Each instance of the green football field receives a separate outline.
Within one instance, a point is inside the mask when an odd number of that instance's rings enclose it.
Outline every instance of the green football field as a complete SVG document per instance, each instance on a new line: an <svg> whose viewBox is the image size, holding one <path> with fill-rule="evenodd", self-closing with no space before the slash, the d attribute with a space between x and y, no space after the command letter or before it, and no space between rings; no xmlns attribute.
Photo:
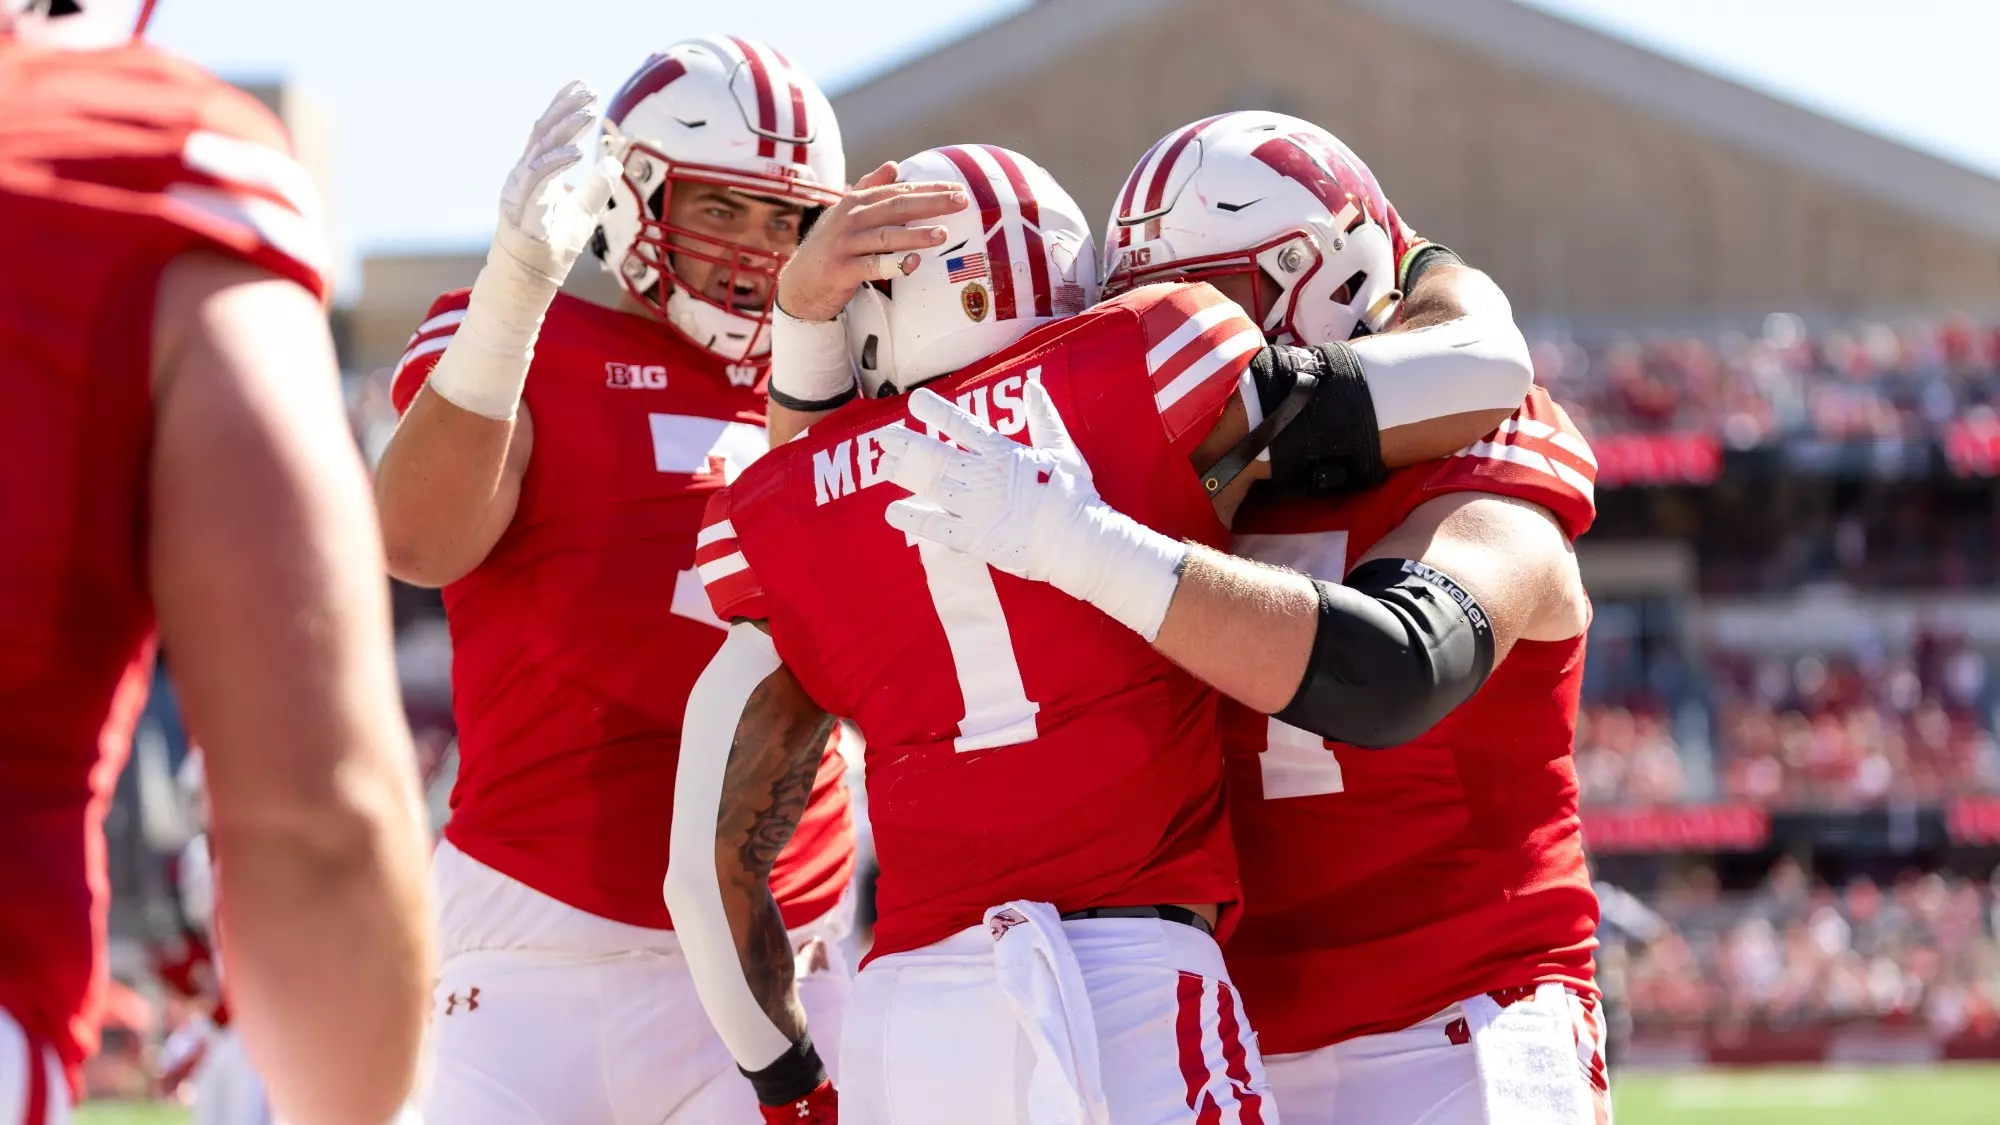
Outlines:
<svg viewBox="0 0 2000 1125"><path fill-rule="evenodd" d="M1870 1070L1814 1069L1691 1072L1683 1074L1624 1074L1618 1080L1616 1111L1618 1125L1844 1125L1993 1125L2000 1122L2000 1066L1951 1066ZM86 1106L78 1116L79 1125L180 1125L186 1118L178 1112L142 1106L101 1103Z"/></svg>

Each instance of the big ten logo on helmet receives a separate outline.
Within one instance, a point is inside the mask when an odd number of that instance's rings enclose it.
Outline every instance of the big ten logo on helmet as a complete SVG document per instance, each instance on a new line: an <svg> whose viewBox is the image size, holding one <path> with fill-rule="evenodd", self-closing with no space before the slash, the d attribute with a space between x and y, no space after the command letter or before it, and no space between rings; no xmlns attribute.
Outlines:
<svg viewBox="0 0 2000 1125"><path fill-rule="evenodd" d="M895 427L907 428L909 421L902 419L813 453L813 476L815 505L822 505L887 480L881 469L882 449L875 439L880 432ZM1027 428L1023 399L1027 381L1040 379L1042 368L1038 366L965 390L956 397L958 406L1002 435L1014 436ZM939 431L926 425L927 434L935 439L945 440Z"/></svg>
<svg viewBox="0 0 2000 1125"><path fill-rule="evenodd" d="M664 389L668 386L667 369L661 365L647 365L607 362L605 366L607 373L607 386L613 388L650 389Z"/></svg>

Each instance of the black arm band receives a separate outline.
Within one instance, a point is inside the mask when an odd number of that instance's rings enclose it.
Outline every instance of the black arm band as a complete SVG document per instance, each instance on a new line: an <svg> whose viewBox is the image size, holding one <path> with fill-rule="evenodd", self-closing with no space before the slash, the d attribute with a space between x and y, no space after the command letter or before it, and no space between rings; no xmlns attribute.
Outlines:
<svg viewBox="0 0 2000 1125"><path fill-rule="evenodd" d="M1306 348L1277 345L1264 347L1253 359L1248 372L1257 390L1264 420L1212 465L1202 470L1203 485L1212 497L1268 448L1271 461L1271 488L1283 494L1313 498L1329 498L1380 483L1389 473L1381 458L1379 426L1358 354L1345 342Z"/></svg>
<svg viewBox="0 0 2000 1125"><path fill-rule="evenodd" d="M1429 243L1419 248L1404 267L1399 287L1405 295L1415 291L1423 273L1434 266L1450 264L1462 266L1466 264L1461 257L1447 247L1434 243Z"/></svg>
<svg viewBox="0 0 2000 1125"><path fill-rule="evenodd" d="M1272 488L1282 493L1310 498L1327 498L1378 484L1388 476L1381 454L1379 426L1359 356L1347 343L1333 343L1305 349L1266 349L1294 353L1292 367L1310 366L1318 382L1300 417L1279 433L1271 445ZM1296 376L1287 377L1286 364L1273 363L1268 391L1259 384L1260 398L1267 412L1289 392Z"/></svg>
<svg viewBox="0 0 2000 1125"><path fill-rule="evenodd" d="M1317 631L1308 667L1291 702L1276 717L1287 723L1334 740L1365 748L1395 747L1419 737L1476 692L1494 668L1495 645L1490 622L1474 598L1448 576L1418 561L1387 558L1366 562L1351 573L1345 586L1316 581L1319 599Z"/></svg>
<svg viewBox="0 0 2000 1125"><path fill-rule="evenodd" d="M751 1084L760 1103L767 1106L782 1106L794 1103L804 1098L826 1081L827 1075L822 1061L808 1034L803 1037L770 1065L755 1072L738 1067Z"/></svg>
<svg viewBox="0 0 2000 1125"><path fill-rule="evenodd" d="M851 385L846 391L823 400L812 401L800 399L782 392L774 385L769 385L767 389L769 399L778 405L797 412L819 412L835 409L855 399L858 395L858 388Z"/></svg>

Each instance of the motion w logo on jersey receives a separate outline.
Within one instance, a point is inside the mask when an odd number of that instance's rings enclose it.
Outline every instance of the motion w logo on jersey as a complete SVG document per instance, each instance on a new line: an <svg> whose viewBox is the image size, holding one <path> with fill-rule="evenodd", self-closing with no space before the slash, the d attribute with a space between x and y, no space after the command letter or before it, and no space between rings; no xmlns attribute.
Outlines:
<svg viewBox="0 0 2000 1125"><path fill-rule="evenodd" d="M664 389L668 386L667 369L661 365L647 365L606 362L607 387L637 389Z"/></svg>

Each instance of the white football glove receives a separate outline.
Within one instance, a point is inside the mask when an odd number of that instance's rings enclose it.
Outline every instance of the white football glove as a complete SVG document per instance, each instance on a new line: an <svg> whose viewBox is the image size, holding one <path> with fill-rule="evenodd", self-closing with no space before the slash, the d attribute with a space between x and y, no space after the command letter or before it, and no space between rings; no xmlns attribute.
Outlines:
<svg viewBox="0 0 2000 1125"><path fill-rule="evenodd" d="M580 80L563 86L534 126L527 145L501 191L499 224L485 264L474 284L466 314L428 380L431 389L462 408L500 421L512 418L518 407L536 337L549 304L593 235L621 167L610 155L601 156L572 189L561 182L564 174L583 160L586 138L601 121L595 93Z"/></svg>
<svg viewBox="0 0 2000 1125"><path fill-rule="evenodd" d="M1187 544L1145 526L1106 504L1096 491L1091 472L1041 383L1029 382L1024 395L1030 445L1017 443L932 391L919 389L911 396L910 411L916 419L965 447L963 451L913 431L896 428L875 435L885 453L880 466L888 479L914 494L889 505L885 517L890 526L970 555L1013 575L1049 584L1096 607L1151 642L1156 637L1177 586Z"/></svg>

